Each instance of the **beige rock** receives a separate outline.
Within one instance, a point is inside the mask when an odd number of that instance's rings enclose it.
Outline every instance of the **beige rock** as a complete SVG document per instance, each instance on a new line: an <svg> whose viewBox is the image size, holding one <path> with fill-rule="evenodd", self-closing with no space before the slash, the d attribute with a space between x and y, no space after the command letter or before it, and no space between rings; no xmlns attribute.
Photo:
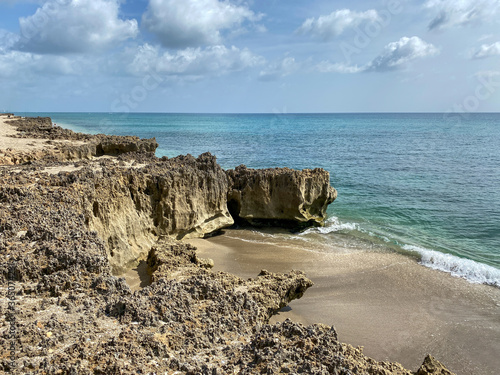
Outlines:
<svg viewBox="0 0 500 375"><path fill-rule="evenodd" d="M446 368L446 367L430 355L427 355L421 367L417 371L416 375L430 375L428 374L437 375L455 375Z"/></svg>
<svg viewBox="0 0 500 375"><path fill-rule="evenodd" d="M299 171L286 168L281 168L257 170L240 166L235 169L227 171L231 185L228 197L228 205L233 217L242 219L252 224L258 224L271 221L272 224L281 223L292 225L322 225L326 217L327 206L337 198L337 191L331 186L329 173L323 169L305 170Z"/></svg>
<svg viewBox="0 0 500 375"><path fill-rule="evenodd" d="M97 231L108 247L110 263L114 272L119 273L135 265L146 257L151 247L157 240L159 236L169 236L177 239L203 237L235 223L227 210L226 198L228 187L227 177L212 155L207 153L195 158L189 155L163 161L159 160L139 169L124 169L112 166L103 167L102 171L89 173L80 177L86 183L82 188L86 190L84 204L90 228Z"/></svg>
<svg viewBox="0 0 500 375"><path fill-rule="evenodd" d="M4 129L3 140L10 138L19 142L9 142L14 148L6 149L0 145L0 165L9 165L22 164L42 159L49 161L88 160L98 156L111 155L115 156L126 153L142 153L153 154L158 146L156 139L142 139L132 136L112 136L100 134L92 135L78 133L52 125L52 121L49 117L39 118L17 118L10 120L5 124L1 122ZM36 147L31 147L30 144L36 144Z"/></svg>

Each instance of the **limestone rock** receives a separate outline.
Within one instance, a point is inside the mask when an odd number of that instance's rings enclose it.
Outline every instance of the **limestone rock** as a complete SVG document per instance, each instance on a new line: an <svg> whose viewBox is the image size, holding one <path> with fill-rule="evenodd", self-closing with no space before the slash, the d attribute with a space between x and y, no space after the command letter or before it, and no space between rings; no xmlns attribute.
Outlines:
<svg viewBox="0 0 500 375"><path fill-rule="evenodd" d="M71 163L74 169L53 174L47 172L45 167L65 169L70 164L39 159L28 165L5 166L0 169L0 254L4 260L0 265L0 279L13 303L0 305L0 315L7 318L1 322L10 333L0 335L0 347L17 347L13 363L7 355L0 358L0 372L20 374L172 374L228 374L285 373L407 375L413 374L397 363L380 362L365 356L360 349L339 342L334 328L318 324L307 327L290 321L269 325L270 316L294 299L301 296L313 283L300 271L278 274L263 271L253 279L245 280L233 275L208 269L212 262L199 259L193 246L176 241L174 237L200 236L232 223L226 204L229 183L226 175L210 154L159 159L141 152L123 154L116 158ZM290 199L300 193L294 205L302 206L308 215L323 209L334 196L327 173L320 170L300 172L274 170L254 179L262 182L268 201L278 207L277 196L270 190L277 189ZM113 276L111 271L122 269L146 258L152 283L133 293L124 279ZM417 374L452 374L429 356ZM242 184L253 187L249 172ZM289 184L294 192L288 197L284 191Z"/></svg>
<svg viewBox="0 0 500 375"><path fill-rule="evenodd" d="M105 241L109 250L111 265L115 273L119 273L145 259L151 247L160 236L168 236L180 239L184 238L203 237L233 224L233 220L227 208L226 197L228 186L227 178L213 156L207 153L195 158L189 155L165 160L156 159L141 168L121 168L108 163L103 164L100 171L92 171L86 170L77 172L71 177L77 179L82 189L83 202L89 228L96 230Z"/></svg>
<svg viewBox="0 0 500 375"><path fill-rule="evenodd" d="M337 198L337 192L330 184L329 173L323 169L305 170L299 171L286 168L281 168L258 170L246 168L242 165L233 170L226 171L230 181L230 190L228 196L228 205L233 217L258 225L263 223L280 224L295 226L321 225L326 218L326 207Z"/></svg>
<svg viewBox="0 0 500 375"><path fill-rule="evenodd" d="M115 156L126 153L144 153L153 154L158 146L156 139L143 139L133 136L113 136L101 134L93 135L78 133L53 125L50 117L43 117L32 118L29 117L25 118L17 118L7 122L16 127L18 134L14 137L21 138L26 138L45 139L49 140L46 148L42 150L28 151L19 150L15 152L4 151L0 153L0 165L7 165L21 164L31 162L38 160L53 161L61 161L87 159L107 155L111 155Z"/></svg>
<svg viewBox="0 0 500 375"><path fill-rule="evenodd" d="M431 355L427 355L422 365L418 370L416 374L417 375L455 375L448 370L445 366L438 361Z"/></svg>

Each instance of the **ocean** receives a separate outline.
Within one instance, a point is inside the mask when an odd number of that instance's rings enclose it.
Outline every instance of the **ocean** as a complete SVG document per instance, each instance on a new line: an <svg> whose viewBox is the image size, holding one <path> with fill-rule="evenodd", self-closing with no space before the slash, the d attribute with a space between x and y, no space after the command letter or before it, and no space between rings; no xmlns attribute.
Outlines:
<svg viewBox="0 0 500 375"><path fill-rule="evenodd" d="M324 227L312 228L297 234L260 232L263 241L275 241L285 238L296 241L298 246L318 251L393 251L416 257L422 265L465 278L474 283L483 283L500 287L500 113L469 114L451 117L445 114L370 113L354 114L110 114L103 113L15 113L28 116L50 116L58 125L82 132L137 136L145 138L155 137L159 145L157 156L173 157L180 154L198 155L208 151L215 155L223 168L233 168L241 164L254 168L288 167L298 169L322 167L330 172L332 185L338 190L338 198L328 209L329 217Z"/></svg>

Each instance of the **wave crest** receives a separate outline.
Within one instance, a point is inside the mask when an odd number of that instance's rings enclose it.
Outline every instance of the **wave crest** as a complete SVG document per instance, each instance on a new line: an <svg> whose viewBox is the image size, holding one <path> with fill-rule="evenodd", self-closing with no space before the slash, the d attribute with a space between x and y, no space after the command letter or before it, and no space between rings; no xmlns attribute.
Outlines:
<svg viewBox="0 0 500 375"><path fill-rule="evenodd" d="M488 265L471 260L462 258L452 255L411 245L404 245L402 249L409 251L415 252L419 254L421 258L420 263L425 266L433 269L443 271L451 274L452 276L464 278L471 282L491 285L496 287L500 287L500 270Z"/></svg>

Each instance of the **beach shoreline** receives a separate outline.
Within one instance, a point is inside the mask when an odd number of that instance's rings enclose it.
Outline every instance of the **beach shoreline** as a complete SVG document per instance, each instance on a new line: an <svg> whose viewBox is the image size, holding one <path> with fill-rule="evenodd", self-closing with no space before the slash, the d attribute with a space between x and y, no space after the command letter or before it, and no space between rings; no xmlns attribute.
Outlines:
<svg viewBox="0 0 500 375"><path fill-rule="evenodd" d="M228 230L222 235L206 239L186 240L197 247L199 256L213 259L215 264L214 270L232 273L244 278L254 277L262 268L272 272L288 272L292 269L302 269L315 284L301 299L291 302L289 306L272 318L271 323L289 319L306 325L320 323L335 326L340 340L355 346L363 346L366 355L383 360L396 361L408 368L415 368L422 356L432 352L453 371L460 375L471 374L494 375L500 366L500 360L496 354L500 332L500 289L488 285L474 284L446 273L424 267L411 257L395 253L338 250L330 253L302 250L294 242L271 243L262 241L262 237L254 230Z"/></svg>
<svg viewBox="0 0 500 375"><path fill-rule="evenodd" d="M139 317L154 302L146 302L142 299L157 296L164 299L162 303L169 303L176 299L163 294L162 284L169 283L176 285L178 275L183 280L190 280L194 283L192 289L187 283L184 297L203 312L208 306L203 298L199 301L199 296L206 292L206 288L198 281L202 279L217 286L219 277L230 279L230 283L247 283L251 286L263 278L292 284L285 288L273 286L264 282L261 286L264 290L257 300L266 301L273 292L284 293L281 302L273 298L269 301L279 307L268 310L269 315L263 319L263 323L283 305L287 306L271 318L271 329L286 329L296 322L329 331L326 349L343 342L364 348L364 354L359 347L346 357L350 362L349 366L372 366L374 372L387 365L399 374L398 365L372 361L363 355L371 356L378 361L398 361L408 368L417 368L429 353L435 356L458 375L472 374L494 375L499 365L496 353L500 326L498 311L500 304L500 289L482 285L474 285L446 274L419 266L415 259L398 254L360 251L339 247L333 252L320 252L305 248L301 244L293 243L293 238L285 239L271 243L264 241L257 230L224 230L225 234L205 239L186 239L183 244L163 243L164 236L159 236L157 244L147 251L147 262L142 261L136 268L129 269L120 279L109 273L113 252L103 264L103 271L92 270L84 281L88 288L80 291L90 300L95 300L95 310L91 319L104 325L121 323L122 314L131 314L138 329L133 339L138 343L147 335L157 332L157 328L148 325L152 316ZM151 195L144 196L144 207L138 206L135 197L145 194L146 188L135 186L136 180L131 178L113 180L112 186L100 187L105 182L99 173L121 177L123 173L137 174L137 183L151 177L151 173L163 174L178 163L201 163L212 155L197 160L180 156L178 160L158 159L153 156L129 155L117 162L116 156L99 158L95 151L85 154L88 159L77 167L74 161L43 161L44 153L37 159L15 165L4 165L5 183L22 186L20 190L5 190L16 199L24 199L22 194L18 196L32 175L33 168L51 189L73 184L73 178L79 179L81 186L88 188L94 201L80 200L80 194L74 190L75 207L84 212L81 217L87 217L87 224L80 222L83 235L98 236L110 239L108 231L118 229L121 247L113 247L114 251L124 251L119 255L136 256L125 252L132 247L130 240L141 242L151 216L147 203ZM143 140L127 137L104 139L124 151L121 141L129 146L140 144L148 150L157 144L152 140ZM252 315L261 308L250 310L231 305L236 300L215 294L213 300L231 309ZM28 247L38 242L30 242L22 230L24 222L17 231L7 232L13 239L7 246L17 246L18 241L25 241ZM98 312L105 304L100 293L111 298L113 316L100 317ZM322 355L310 363L321 364L330 361L332 366L341 366L335 362L339 358L334 350L327 358ZM118 334L127 334L129 328L126 321L121 328L106 332L106 340L115 340ZM151 163L159 169L147 172L142 164L132 168L127 157ZM65 181L52 186L53 181L47 175L47 165L58 167L55 178ZM300 297L310 284L302 272L289 272L293 269L303 271L316 284L301 298L287 305L290 300ZM43 194L39 199L43 207L60 204L50 200L58 194L47 195ZM96 227L98 231L87 233L90 219L110 227ZM67 331L60 330L66 339L75 340L79 338L68 325ZM263 348L253 346L255 338L245 338L251 353ZM23 144L32 140L25 138L18 138L20 143L13 153L24 151ZM239 293L249 286L224 289L222 293ZM245 323L242 327L260 336L259 328ZM193 361L193 354L170 352L188 361ZM205 262L202 258L211 258L216 262L212 272L204 269L212 262ZM110 206L117 211L108 217L103 217L111 212L105 205L115 200L116 206ZM98 249L103 249L99 239L93 238L88 242ZM19 311L28 322L33 318L26 309ZM154 336L154 341L148 336L148 341L160 346L163 338ZM139 209L146 209L147 215L141 216L139 224L136 216ZM6 128L5 137L10 130L0 115L0 127ZM69 248L58 243L53 248L63 252ZM14 213L13 208L9 205L4 208L8 217ZM321 323L335 327L336 331L327 329L314 323ZM225 315L209 315L226 323ZM196 256L190 255L193 250L188 243L198 247ZM78 160L80 153L72 153L69 160ZM233 351L243 356L238 342ZM154 259L160 263L161 271L153 267ZM30 297L36 304L40 297L32 293ZM68 317L64 312L59 312L59 318L64 320ZM51 355L50 360L59 365L61 361ZM37 216L26 215L27 220L38 220ZM88 253L78 252L72 256L83 257ZM120 264L129 266L131 262L121 259ZM100 147L103 136L93 142ZM54 279L54 291L59 287L58 279ZM100 290L96 295L96 289L87 285L99 285ZM50 211L54 220L59 220L57 213ZM96 179L94 183L88 183L88 175ZM287 319L291 319L294 323L279 324ZM252 364L252 356L245 359L248 365ZM125 227L133 231L125 233L120 230ZM207 358L212 358L212 351L206 351ZM78 310L78 314L89 314L86 310ZM186 192L178 191L176 196L184 196ZM30 334L23 339L35 341ZM72 272L72 268L63 268L63 272ZM297 367L299 363L294 359L290 363ZM62 237L53 236L52 240L60 241ZM281 339L284 345L288 345L285 338L285 334ZM213 158L212 168L219 168ZM72 258L62 254L62 261ZM223 201L225 197L224 189L220 189ZM177 290L176 286L166 290L171 292ZM12 253L20 252L17 248L11 248ZM199 331L200 340L207 338ZM83 345L80 349L84 352L89 348ZM90 264L85 260L78 267ZM301 350L290 343L292 350ZM72 144L82 145L72 140L67 140ZM248 318L242 317L241 322L247 322ZM74 216L74 207L68 210ZM135 227L128 223L129 219L134 222ZM143 324L137 323L137 319L143 319ZM200 324L199 330L208 328ZM132 352L144 360L143 355ZM219 354L220 358L227 359L224 354ZM218 181L225 181L222 174ZM88 328L91 334L96 328ZM144 369L150 365L143 362ZM261 273L262 268L270 272ZM213 366L220 366L215 360ZM276 230L283 234L286 230ZM182 324L178 328L186 330ZM227 358L235 358L233 353ZM147 229L148 237L152 230ZM70 292L62 291L63 296ZM178 366L174 363L165 366ZM19 253L21 259L26 255ZM134 293L127 292L129 287ZM188 320L198 318L190 316ZM52 303L58 303L55 298Z"/></svg>

